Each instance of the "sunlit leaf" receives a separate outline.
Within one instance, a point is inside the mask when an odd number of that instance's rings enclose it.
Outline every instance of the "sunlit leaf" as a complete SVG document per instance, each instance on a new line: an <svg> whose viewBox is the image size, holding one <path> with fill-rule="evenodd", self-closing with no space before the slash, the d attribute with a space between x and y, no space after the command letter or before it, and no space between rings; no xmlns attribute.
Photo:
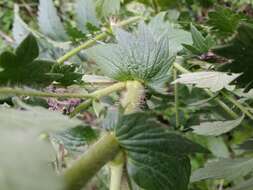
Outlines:
<svg viewBox="0 0 253 190"><path fill-rule="evenodd" d="M205 167L197 170L192 174L191 181L194 182L206 179L223 179L232 180L242 176L244 176L248 174L253 171L253 159L249 158L243 158L239 159L225 159L218 161L207 163Z"/></svg>
<svg viewBox="0 0 253 190"><path fill-rule="evenodd" d="M196 87L201 88L207 88L214 92L216 92L224 88L228 89L229 90L233 90L235 86L229 84L233 81L241 75L242 74L234 74L236 73L230 74L219 72L210 71L208 72L202 72L188 73L180 75L178 79L177 79L171 84L179 83L189 85L196 85Z"/></svg>
<svg viewBox="0 0 253 190"><path fill-rule="evenodd" d="M174 55L170 53L169 48L169 40L165 34L163 38L157 39L153 36L148 26L143 23L138 26L138 31L134 34L129 33L119 28L115 29L115 33L118 44L113 44L99 45L88 50L87 49L87 53L100 67L100 68L105 75L116 80L122 81L131 80L139 80L144 82L151 86L159 87L164 85L169 76L168 72L174 59Z"/></svg>
<svg viewBox="0 0 253 190"><path fill-rule="evenodd" d="M241 117L235 120L223 121L208 122L204 122L197 126L192 126L193 132L200 135L209 136L217 136L228 132L232 130L236 127L241 124L241 123L244 118L244 116Z"/></svg>

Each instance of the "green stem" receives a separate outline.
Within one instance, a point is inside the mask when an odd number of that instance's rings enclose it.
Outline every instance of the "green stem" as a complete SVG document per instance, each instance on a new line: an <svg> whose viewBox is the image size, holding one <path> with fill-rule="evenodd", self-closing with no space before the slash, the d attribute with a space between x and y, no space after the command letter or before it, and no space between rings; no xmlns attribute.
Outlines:
<svg viewBox="0 0 253 190"><path fill-rule="evenodd" d="M155 13L159 13L160 12L159 8L159 4L157 0L152 0L153 7L155 11Z"/></svg>
<svg viewBox="0 0 253 190"><path fill-rule="evenodd" d="M82 111L87 109L92 104L92 100L90 99L87 100L76 107L70 114L70 118L72 118Z"/></svg>
<svg viewBox="0 0 253 190"><path fill-rule="evenodd" d="M86 185L91 178L108 162L112 160L120 151L120 146L117 140L113 134L106 134L85 153L82 155L80 159L73 164L70 168L66 170L63 176L64 177L65 185L65 190L79 190Z"/></svg>
<svg viewBox="0 0 253 190"><path fill-rule="evenodd" d="M124 156L123 152L120 152L114 159L111 163L110 168L111 172L110 189L111 190L120 190L121 186L121 180L123 175L124 165Z"/></svg>
<svg viewBox="0 0 253 190"><path fill-rule="evenodd" d="M175 110L176 124L176 128L179 128L180 124L179 115L179 102L178 85L176 82L174 85L174 94ZM177 78L177 70L174 66L173 71L173 77L175 81Z"/></svg>
<svg viewBox="0 0 253 190"><path fill-rule="evenodd" d="M7 88L9 87L0 88L0 94L5 95L25 96L45 97L60 98L77 98L84 99L88 98L95 99L99 99L102 97L114 92L121 90L125 88L126 84L125 82L118 82L108 87L101 89L98 90L89 94L85 94L69 93L63 93L59 94L48 92L44 92L32 90L27 90L19 88Z"/></svg>
<svg viewBox="0 0 253 190"><path fill-rule="evenodd" d="M5 88L0 88L0 94L4 95L19 96L27 96L44 97L61 98L91 98L91 94L83 94L69 93L55 94L57 93L44 92L32 90L28 90L19 88L13 88L3 87Z"/></svg>
<svg viewBox="0 0 253 190"><path fill-rule="evenodd" d="M224 109L231 118L236 119L239 117L238 114L233 111L229 106L219 99L217 98L215 98L214 101L220 106ZM182 73L190 73L190 71L186 69L179 64L178 63L174 63L174 68L175 68ZM215 96L214 93L213 93L209 90L208 89L204 89L204 90L206 93L207 94L211 97L214 97Z"/></svg>
<svg viewBox="0 0 253 190"><path fill-rule="evenodd" d="M124 111L125 114L129 114L134 112L137 111L140 104L141 99L144 94L144 88L142 84L138 81L127 81L126 86L126 91L125 91L121 102L122 106L125 110ZM127 189L131 188L131 182L128 175L123 175L124 169L123 171L124 166L126 163L124 157L120 160L121 162L116 158L113 162L117 162L118 163L117 167L113 166L111 166L111 183L110 190L118 190L122 189L123 186ZM124 155L123 153L120 154Z"/></svg>
<svg viewBox="0 0 253 190"><path fill-rule="evenodd" d="M251 119L253 120L253 115L246 109L245 108L241 103L236 100L233 96L229 95L225 92L221 92L222 95L228 100L232 103L246 115Z"/></svg>
<svg viewBox="0 0 253 190"><path fill-rule="evenodd" d="M96 99L100 99L102 97L112 93L112 92L116 92L124 89L125 87L126 89L126 82L120 82L116 83L110 86L96 91L90 94L90 95Z"/></svg>
<svg viewBox="0 0 253 190"><path fill-rule="evenodd" d="M108 35L112 33L110 29L108 29L108 30L99 34L92 39L91 39L87 41L83 44L73 49L58 59L57 62L60 64L64 63L67 60L78 53L79 52L84 49L86 49L92 46L98 42L96 41L104 40ZM138 16L137 17L133 17L127 20L123 21L118 24L118 26L125 26L136 22L142 18L143 17Z"/></svg>
<svg viewBox="0 0 253 190"><path fill-rule="evenodd" d="M145 89L144 88L142 84L138 81L128 81L126 84L126 90L125 94L124 94L121 102L123 107L125 110L125 114L128 114L137 111L139 107L141 99L144 94Z"/></svg>

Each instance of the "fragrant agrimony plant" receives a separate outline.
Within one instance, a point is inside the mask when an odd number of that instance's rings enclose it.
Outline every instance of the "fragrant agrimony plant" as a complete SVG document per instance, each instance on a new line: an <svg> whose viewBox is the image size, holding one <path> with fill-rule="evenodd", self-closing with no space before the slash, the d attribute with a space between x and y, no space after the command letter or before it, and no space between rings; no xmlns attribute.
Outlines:
<svg viewBox="0 0 253 190"><path fill-rule="evenodd" d="M241 155L232 146L228 148L230 141L243 136L250 137L252 130L248 129L253 119L251 81L250 71L252 28L251 23L240 23L250 20L242 15L235 15L231 9L219 7L209 13L208 21L204 25L183 20L183 16L175 9L164 12L160 11L177 6L182 12L187 10L192 14L205 10L214 4L215 0L205 1L192 1L197 5L192 7L190 1L147 1L93 0L78 0L73 3L74 11L70 13L61 5L57 7L60 11L71 15L59 16L52 0L39 0L38 12L38 30L29 27L20 16L19 6L15 5L13 26L14 50L1 52L0 59L0 189L23 190L31 189L64 190L98 189L123 190L171 190L208 189L210 185L200 180L211 179L219 180L219 189L225 188L224 180L231 184L242 181L235 189L249 187L252 182L252 158ZM252 151L252 140L250 139L240 145L240 151ZM239 131L233 139L229 135L240 126L249 131L246 136ZM209 58L225 61L220 65L207 62ZM130 5L142 9L141 13L136 10L131 13ZM204 162L212 160L202 168L198 169Z"/></svg>

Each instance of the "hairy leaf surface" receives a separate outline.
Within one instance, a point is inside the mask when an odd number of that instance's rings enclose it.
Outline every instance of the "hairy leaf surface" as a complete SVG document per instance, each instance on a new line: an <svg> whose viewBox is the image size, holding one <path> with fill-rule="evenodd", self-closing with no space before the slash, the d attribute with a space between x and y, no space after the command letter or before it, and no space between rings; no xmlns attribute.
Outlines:
<svg viewBox="0 0 253 190"><path fill-rule="evenodd" d="M226 133L232 130L236 127L241 124L241 123L244 118L244 116L241 117L235 120L225 121L206 122L200 124L199 126L194 126L190 127L194 130L193 132L200 135L209 136L218 136L222 134Z"/></svg>
<svg viewBox="0 0 253 190"><path fill-rule="evenodd" d="M214 162L207 163L205 167L199 169L194 172L191 178L191 181L194 182L206 179L223 179L232 180L242 176L244 176L248 174L253 171L253 159L249 158L242 158L240 159L225 159Z"/></svg>
<svg viewBox="0 0 253 190"><path fill-rule="evenodd" d="M108 76L116 80L122 81L131 80L137 80L142 81L150 86L158 88L163 85L169 76L168 72L174 59L174 55L170 53L169 48L169 39L165 34L161 39L156 39L152 34L148 26L143 23L138 26L138 31L134 34L129 33L119 28L115 29L115 33L118 44L113 44L99 45L88 50L87 52L90 57L99 65L103 73Z"/></svg>
<svg viewBox="0 0 253 190"><path fill-rule="evenodd" d="M242 74L238 74L232 73L234 74L229 74L221 72L215 72L211 71L209 72L199 72L182 74L181 73L180 78L176 79L172 84L179 83L183 84L187 84L196 85L196 87L203 88L209 88L211 91L216 92L224 88L228 89L229 90L233 90L235 87L236 86L230 85L228 85Z"/></svg>
<svg viewBox="0 0 253 190"><path fill-rule="evenodd" d="M187 154L197 152L208 152L203 147L188 140L173 132L166 129L149 114L141 113L137 113L124 116L120 119L116 128L116 136L123 148L127 151L128 159L128 169L131 176L139 186L147 190L154 190L158 189L163 190L171 190L175 189L182 190L186 190L188 185L190 172L190 165L188 157L187 159Z"/></svg>

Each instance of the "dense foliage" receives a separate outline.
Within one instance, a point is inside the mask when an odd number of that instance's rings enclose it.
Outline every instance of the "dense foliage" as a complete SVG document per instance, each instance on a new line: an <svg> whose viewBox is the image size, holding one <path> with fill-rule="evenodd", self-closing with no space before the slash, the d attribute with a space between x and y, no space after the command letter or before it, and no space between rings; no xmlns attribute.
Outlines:
<svg viewBox="0 0 253 190"><path fill-rule="evenodd" d="M253 1L249 0L66 0L0 0L0 189L7 190L79 190L84 189L91 190L215 190L253 190L253 159L252 155L253 119Z"/></svg>

